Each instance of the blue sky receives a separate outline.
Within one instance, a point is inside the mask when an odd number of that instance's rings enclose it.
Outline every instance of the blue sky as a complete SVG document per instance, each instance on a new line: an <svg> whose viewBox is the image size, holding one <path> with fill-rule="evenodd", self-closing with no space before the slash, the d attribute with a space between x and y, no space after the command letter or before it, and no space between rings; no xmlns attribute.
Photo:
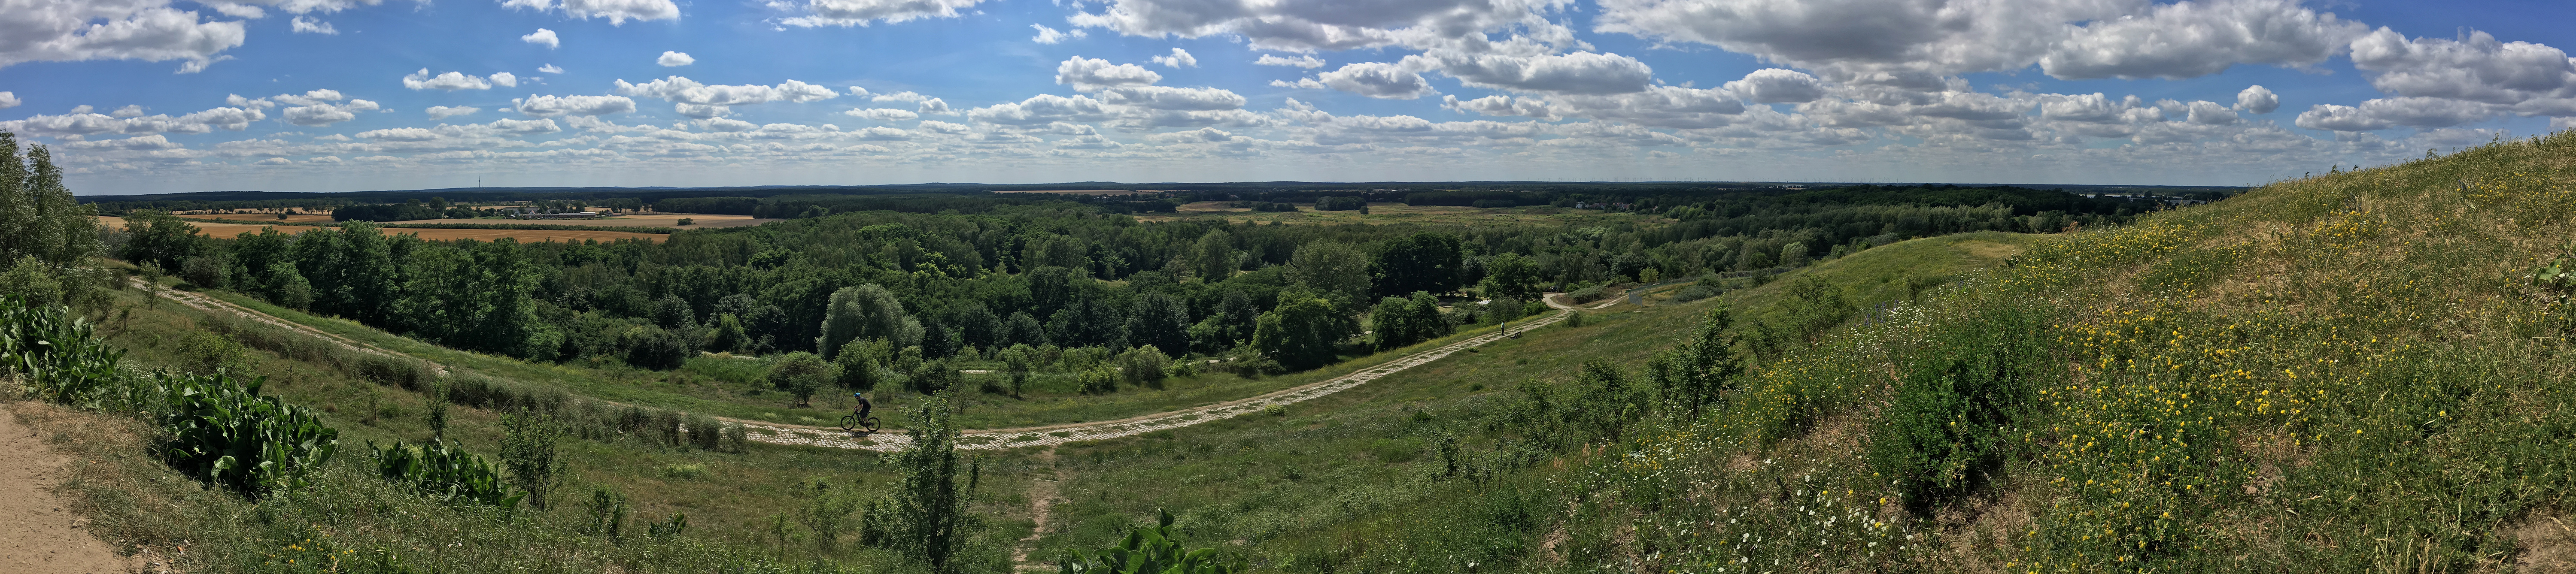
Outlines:
<svg viewBox="0 0 2576 574"><path fill-rule="evenodd" d="M2576 64L2562 50L2576 7L2557 2L2337 3L2255 0L2169 3L2143 0L801 0L250 0L209 3L163 0L30 0L0 16L0 128L52 149L82 195L227 190L330 191L468 186L855 184L954 182L1537 179L2255 184L2343 165L2373 165L2576 124Z"/></svg>

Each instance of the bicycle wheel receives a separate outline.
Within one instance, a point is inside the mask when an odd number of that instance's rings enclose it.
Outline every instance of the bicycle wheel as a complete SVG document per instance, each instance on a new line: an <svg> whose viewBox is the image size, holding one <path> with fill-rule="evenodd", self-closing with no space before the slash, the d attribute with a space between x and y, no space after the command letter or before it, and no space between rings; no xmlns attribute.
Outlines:
<svg viewBox="0 0 2576 574"><path fill-rule="evenodd" d="M841 428L845 431L850 431L856 428L860 422L855 415L844 415L841 419Z"/></svg>
<svg viewBox="0 0 2576 574"><path fill-rule="evenodd" d="M879 419L876 417L868 417L858 422L859 426L869 432L876 432L879 428Z"/></svg>

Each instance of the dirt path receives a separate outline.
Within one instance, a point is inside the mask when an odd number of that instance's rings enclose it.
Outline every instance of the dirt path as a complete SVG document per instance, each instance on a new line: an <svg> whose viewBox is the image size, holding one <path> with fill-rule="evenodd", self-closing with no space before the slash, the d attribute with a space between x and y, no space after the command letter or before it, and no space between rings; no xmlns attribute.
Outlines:
<svg viewBox="0 0 2576 574"><path fill-rule="evenodd" d="M0 409L0 572L27 574L115 573L135 571L141 567L133 560L120 557L85 528L87 521L66 510L65 501L48 491L68 475L63 458L50 452L31 428L18 422L15 415Z"/></svg>
<svg viewBox="0 0 2576 574"><path fill-rule="evenodd" d="M1062 470L1055 466L1056 449L1050 448L1037 455L1036 461L1051 471L1052 476L1047 478L1035 478L1027 493L1031 503L1031 517L1035 525L1031 534L1016 542L1013 555L1015 571L1042 571L1046 569L1046 563L1030 561L1029 555L1036 543L1047 531L1051 510L1058 493L1058 486L1065 478Z"/></svg>
<svg viewBox="0 0 2576 574"><path fill-rule="evenodd" d="M1559 294L1547 294L1541 298L1558 312L1501 330L1410 355L1331 379L1217 404L1108 421L1014 428L961 431L956 448L979 450L1061 445L1065 443L1111 439L1200 424L1319 398L1472 348L1498 341L1563 320L1574 311L1586 308L1558 302ZM721 421L746 426L748 439L760 442L893 452L910 447L910 436L892 433L853 433L830 427L817 427L717 417ZM401 357L407 356L287 321L200 294L155 288L156 292L188 306L209 312L229 311L249 319L322 337L358 351ZM1622 299L1615 296L1587 308L1598 309L1618 304ZM424 360L432 368L444 373L444 366Z"/></svg>

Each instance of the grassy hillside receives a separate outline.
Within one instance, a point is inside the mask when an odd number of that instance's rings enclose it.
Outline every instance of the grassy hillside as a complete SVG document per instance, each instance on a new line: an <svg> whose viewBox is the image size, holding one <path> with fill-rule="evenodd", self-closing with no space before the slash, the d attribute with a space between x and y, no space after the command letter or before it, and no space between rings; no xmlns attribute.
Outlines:
<svg viewBox="0 0 2576 574"><path fill-rule="evenodd" d="M2221 203L2149 216L2129 226L2034 240L2005 266L1899 308L1884 321L1856 322L1762 361L1716 413L1657 424L1568 467L1588 489L1558 522L1568 538L1538 562L1573 569L1584 555L1643 569L1821 571L1929 569L1979 571L2553 571L2570 566L2566 498L2576 484L2576 386L2569 380L2567 283L2534 284L2530 272L2570 253L2576 133L2500 143L2424 161L2274 184Z"/></svg>
<svg viewBox="0 0 2576 574"><path fill-rule="evenodd" d="M1065 479L1049 534L1040 541L1038 555L1098 546L1121 538L1138 517L1167 508L1194 540L1238 542L1261 572L1449 572L1579 569L1591 559L1540 551L1575 534L1565 505L1579 502L1591 461L1617 459L1595 444L1553 453L1507 418L1531 387L1567 387L1587 362L1633 368L1685 338L1709 311L1723 304L1759 314L1781 304L1780 288L1764 286L1695 302L1639 308L1624 304L1586 314L1582 326L1553 326L1456 355L1268 416L1249 416L1125 439L1063 447L1054 458ZM1931 238L1893 244L1791 273L1785 280L1807 278L1849 288L1840 296L1864 306L1903 297L1901 285L1931 288L1997 262L2034 236L1994 233ZM1582 535L1617 536L1617 528Z"/></svg>

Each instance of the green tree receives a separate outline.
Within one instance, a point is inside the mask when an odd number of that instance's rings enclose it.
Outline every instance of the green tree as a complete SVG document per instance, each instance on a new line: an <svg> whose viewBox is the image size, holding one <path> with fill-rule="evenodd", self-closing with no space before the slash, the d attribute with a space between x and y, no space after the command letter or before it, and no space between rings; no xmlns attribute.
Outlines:
<svg viewBox="0 0 2576 574"><path fill-rule="evenodd" d="M1329 241L1318 241L1299 246L1289 261L1287 278L1295 284L1306 287L1341 308L1349 308L1359 305L1371 287L1368 257L1349 244Z"/></svg>
<svg viewBox="0 0 2576 574"><path fill-rule="evenodd" d="M87 258L102 254L92 207L78 203L64 183L60 169L54 165L47 146L30 146L22 160L14 133L0 130L0 261L16 261L25 257L33 257L50 267L59 275L74 268L87 266Z"/></svg>
<svg viewBox="0 0 2576 574"><path fill-rule="evenodd" d="M1155 347L1168 356L1182 356L1188 354L1190 347L1190 336L1187 304L1177 298L1159 292L1148 292L1139 296L1130 308L1127 341L1134 345Z"/></svg>
<svg viewBox="0 0 2576 574"><path fill-rule="evenodd" d="M837 356L841 346L851 341L872 338L884 338L902 347L917 344L922 334L922 327L906 313L904 306L891 292L875 284L841 288L831 294L821 327L821 334L816 343L818 352L824 356Z"/></svg>
<svg viewBox="0 0 2576 574"><path fill-rule="evenodd" d="M137 210L124 216L125 228L128 235L123 251L118 257L137 264L148 262L156 264L165 269L181 269L181 260L202 250L203 237L199 235L199 229L167 212Z"/></svg>
<svg viewBox="0 0 2576 574"><path fill-rule="evenodd" d="M764 378L777 390L787 392L796 397L799 405L810 403L810 399L832 376L833 367L814 354L799 351L786 354L773 363Z"/></svg>
<svg viewBox="0 0 2576 574"><path fill-rule="evenodd" d="M953 560L978 522L967 512L978 469L961 469L954 445L958 431L953 422L953 391L943 391L927 398L909 411L911 447L890 457L893 466L900 473L893 496L894 531L891 542L904 554L927 564L932 572L952 572L957 568Z"/></svg>
<svg viewBox="0 0 2576 574"><path fill-rule="evenodd" d="M1537 300L1544 292L1538 287L1541 280L1539 267L1535 260L1513 253L1504 253L1490 258L1485 265L1487 276L1479 287L1487 298L1507 298L1525 301Z"/></svg>
<svg viewBox="0 0 2576 574"><path fill-rule="evenodd" d="M1336 311L1332 302L1307 292L1282 293L1280 305L1258 317L1254 331L1253 346L1270 359L1289 369L1302 370L1323 366L1337 359L1337 344L1356 330L1349 316Z"/></svg>
<svg viewBox="0 0 2576 574"><path fill-rule="evenodd" d="M1216 283L1231 278L1240 266L1241 257L1236 249L1233 235L1223 230L1216 230L1203 235L1193 244L1191 252L1192 271L1204 283Z"/></svg>
<svg viewBox="0 0 2576 574"><path fill-rule="evenodd" d="M1418 291L1439 294L1458 289L1463 265L1460 240L1447 234L1424 232L1384 242L1370 262L1376 293L1386 296L1401 296Z"/></svg>

